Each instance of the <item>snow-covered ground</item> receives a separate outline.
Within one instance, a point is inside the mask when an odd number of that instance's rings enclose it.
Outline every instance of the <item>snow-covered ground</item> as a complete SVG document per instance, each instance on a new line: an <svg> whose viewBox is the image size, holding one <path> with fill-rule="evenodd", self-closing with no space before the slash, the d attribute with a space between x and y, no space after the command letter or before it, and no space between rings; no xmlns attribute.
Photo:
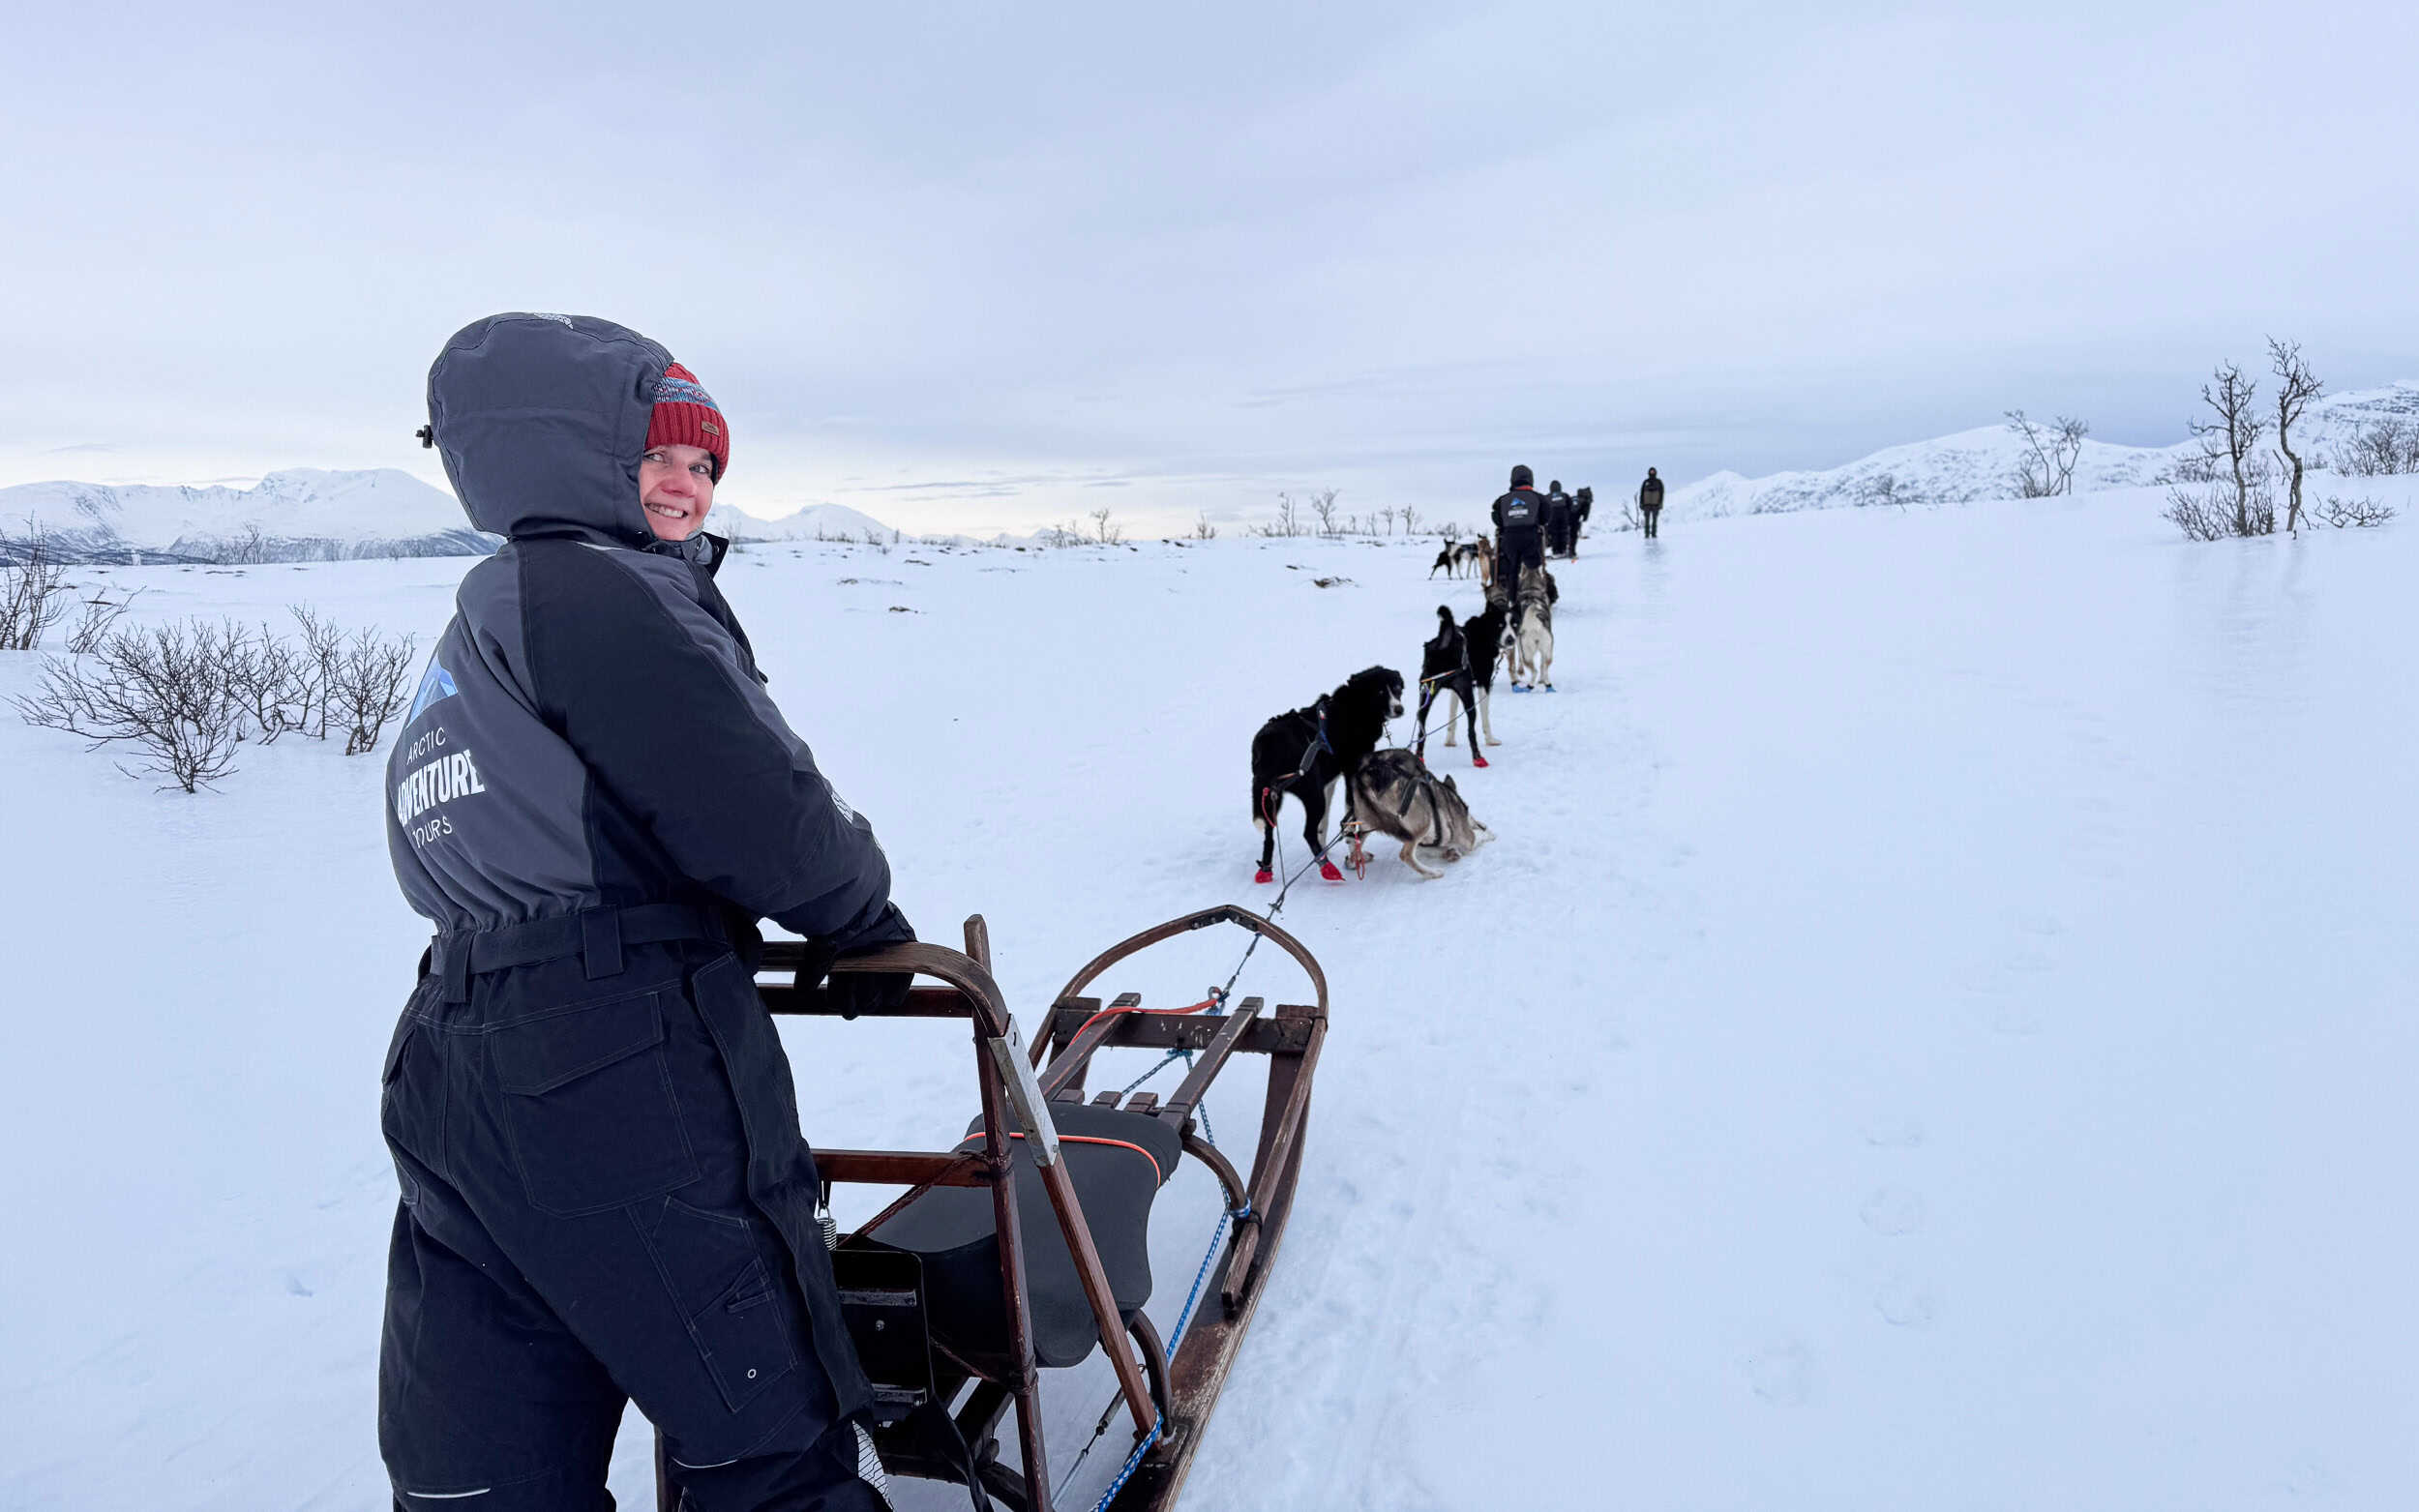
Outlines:
<svg viewBox="0 0 2419 1512"><path fill-rule="evenodd" d="M2173 536L2148 489L2022 504L1741 519L1591 540L1562 579L1556 694L1499 695L1491 770L1431 748L1500 839L1430 884L1383 860L1364 881L1297 888L1282 917L1322 957L1336 993L1299 1200L1272 1287L1190 1483L1187 1508L2121 1509L2399 1508L2419 1485L2419 1314L2409 1303L2419 875L2412 644L2419 486L2367 485L2405 512L2390 528L2193 547ZM379 764L288 736L208 795L159 793L14 717L0 719L0 910L15 926L0 1085L0 1507L95 1512L248 1512L383 1505L371 1412L392 1180L375 1127L375 1068L425 932L395 896L380 837ZM1376 661L1413 672L1439 601L1475 608L1477 586L1424 578L1434 545L1233 541L1056 552L755 548L723 574L788 711L894 857L903 904L930 938L980 909L1025 1019L1092 951L1134 929L1223 898L1257 903L1244 753L1257 723ZM962 1041L933 1024L788 1024L810 1137L829 1143L946 1142L971 1111ZM433 634L463 559L86 573L153 585L143 614L268 614L304 600L351 622ZM1205 1182L1187 1176L1158 1207L1156 1316L1172 1321L1214 1213ZM1187 1002L1230 964L1242 937L1199 936L1101 985ZM1104 1398L1097 1368L1053 1381L1055 1445L1070 1459ZM623 1505L649 1506L642 1434L616 1460ZM1240 988L1292 1001L1300 987L1263 952ZM1221 1139L1247 1138L1254 1091L1212 1102ZM1120 1454L1108 1444L1067 1494L1086 1507ZM29 687L36 658L4 656L0 695ZM928 1486L904 1504L964 1505Z"/></svg>

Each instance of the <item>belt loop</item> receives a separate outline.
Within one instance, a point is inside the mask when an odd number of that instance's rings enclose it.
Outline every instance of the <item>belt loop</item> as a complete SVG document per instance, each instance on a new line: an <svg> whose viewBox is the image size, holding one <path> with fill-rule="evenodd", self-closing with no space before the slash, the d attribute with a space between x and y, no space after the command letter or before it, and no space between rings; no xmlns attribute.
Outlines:
<svg viewBox="0 0 2419 1512"><path fill-rule="evenodd" d="M603 906L581 914L582 947L586 979L593 980L619 974L624 967L619 909Z"/></svg>
<svg viewBox="0 0 2419 1512"><path fill-rule="evenodd" d="M433 944L444 983L444 1001L448 1003L466 1003L469 999L469 986L471 940L466 934L450 940L440 937Z"/></svg>

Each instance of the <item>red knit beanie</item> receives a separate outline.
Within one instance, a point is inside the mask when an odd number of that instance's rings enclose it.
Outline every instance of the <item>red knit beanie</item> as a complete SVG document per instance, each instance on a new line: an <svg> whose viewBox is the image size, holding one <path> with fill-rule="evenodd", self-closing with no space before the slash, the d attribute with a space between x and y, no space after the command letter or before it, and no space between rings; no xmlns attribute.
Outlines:
<svg viewBox="0 0 2419 1512"><path fill-rule="evenodd" d="M718 484L728 467L730 449L727 424L717 404L686 368L675 362L667 369L659 384L646 437L646 446L686 445L703 449L714 458L714 479Z"/></svg>

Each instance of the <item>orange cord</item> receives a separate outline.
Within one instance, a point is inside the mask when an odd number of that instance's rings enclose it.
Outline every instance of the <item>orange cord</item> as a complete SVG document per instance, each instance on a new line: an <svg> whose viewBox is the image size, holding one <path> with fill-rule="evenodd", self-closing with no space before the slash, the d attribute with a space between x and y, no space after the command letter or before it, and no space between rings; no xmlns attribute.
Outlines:
<svg viewBox="0 0 2419 1512"><path fill-rule="evenodd" d="M1107 1145L1126 1148L1144 1156L1152 1166L1159 1184L1164 1184L1166 1177L1154 1156L1145 1147L1127 1141L1098 1137L1059 1134L1060 1142L1073 1142ZM962 1144L980 1143L984 1136L970 1136ZM1019 1140L1029 1138L1024 1132L1011 1132L1009 1138Z"/></svg>

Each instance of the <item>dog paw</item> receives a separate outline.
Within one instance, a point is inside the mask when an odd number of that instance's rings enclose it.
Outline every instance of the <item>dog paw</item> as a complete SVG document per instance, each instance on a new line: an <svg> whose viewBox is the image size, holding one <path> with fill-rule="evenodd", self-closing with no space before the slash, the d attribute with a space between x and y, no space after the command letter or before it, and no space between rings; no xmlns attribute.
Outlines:
<svg viewBox="0 0 2419 1512"><path fill-rule="evenodd" d="M1487 768L1490 764L1483 756L1474 752L1474 766L1479 768Z"/></svg>
<svg viewBox="0 0 2419 1512"><path fill-rule="evenodd" d="M1272 870L1266 868L1261 868L1256 873L1254 881L1258 884L1271 884L1274 879Z"/></svg>
<svg viewBox="0 0 2419 1512"><path fill-rule="evenodd" d="M1323 879L1332 882L1340 882L1344 880L1342 873L1330 862L1323 860L1320 864L1320 874Z"/></svg>

